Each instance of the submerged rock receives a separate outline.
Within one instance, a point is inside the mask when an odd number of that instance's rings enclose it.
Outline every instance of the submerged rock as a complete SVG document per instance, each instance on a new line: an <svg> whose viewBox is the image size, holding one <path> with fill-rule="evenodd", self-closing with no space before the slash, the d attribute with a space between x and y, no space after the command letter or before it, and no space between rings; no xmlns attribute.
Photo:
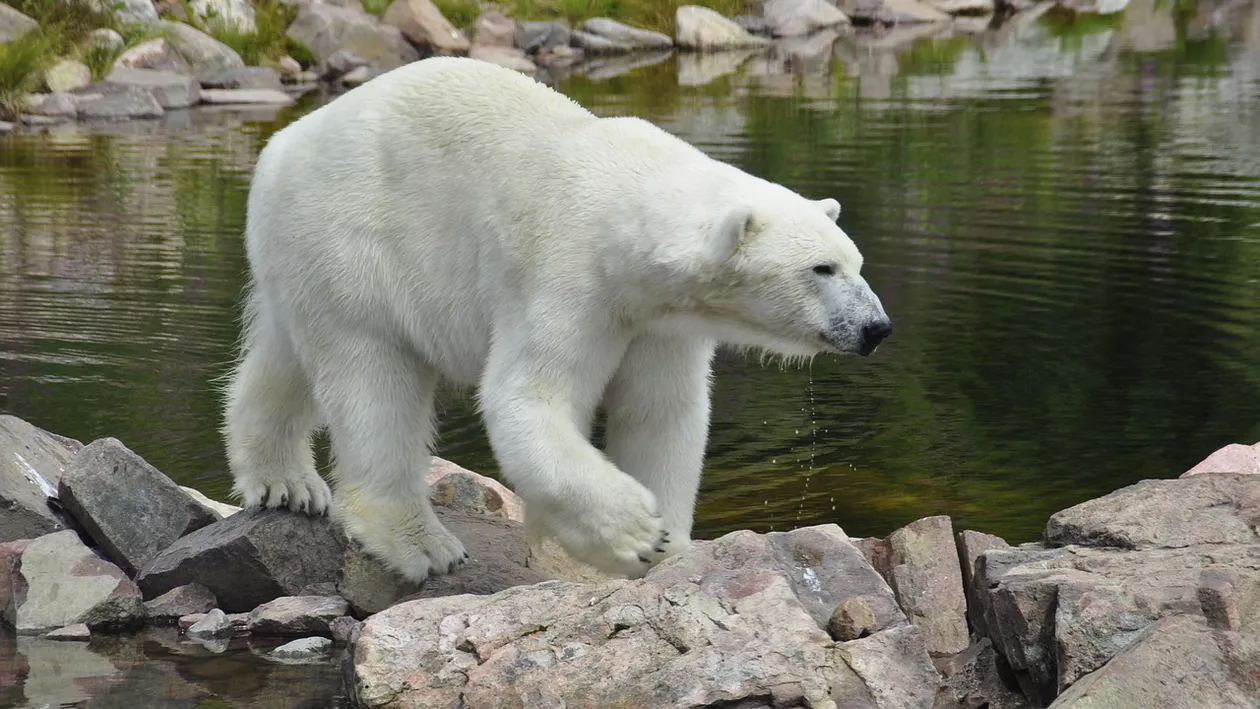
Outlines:
<svg viewBox="0 0 1260 709"><path fill-rule="evenodd" d="M134 574L160 552L180 537L214 522L220 518L192 500L172 481L115 438L103 438L92 443L79 452L60 482L59 491L64 504L114 562L130 575ZM158 86L169 79L196 84L189 78L157 72L141 75L143 70L126 70L111 75L133 86L145 85Z"/></svg>
<svg viewBox="0 0 1260 709"><path fill-rule="evenodd" d="M214 609L202 615L184 631L188 638L199 640L212 640L230 637L233 633L233 626L225 613L219 609Z"/></svg>
<svg viewBox="0 0 1260 709"><path fill-rule="evenodd" d="M333 646L332 641L323 637L311 637L293 641L275 648L270 654L273 658L284 661L307 660L323 659L331 650Z"/></svg>

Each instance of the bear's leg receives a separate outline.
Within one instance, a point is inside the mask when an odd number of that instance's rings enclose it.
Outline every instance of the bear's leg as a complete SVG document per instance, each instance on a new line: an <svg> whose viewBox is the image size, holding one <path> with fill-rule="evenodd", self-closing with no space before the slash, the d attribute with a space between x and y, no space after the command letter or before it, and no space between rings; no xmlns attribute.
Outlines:
<svg viewBox="0 0 1260 709"><path fill-rule="evenodd" d="M433 399L439 378L438 372L406 345L347 335L325 344L314 361L317 398L326 416L332 444L334 478L337 484L333 513L351 538L363 545L364 549L413 582L422 582L431 572L448 573L466 562L467 555L461 542L442 525L429 502L429 487L425 480L430 467L429 444L433 434Z"/></svg>
<svg viewBox="0 0 1260 709"><path fill-rule="evenodd" d="M651 555L663 553L664 531L655 496L647 488L618 468L590 442L587 433L593 413L628 344L613 328L602 327L577 313L565 312L566 303L537 309L555 317L533 322L522 316L505 317L496 332L480 385L479 398L491 444L503 474L524 501L530 534L541 531L553 536L572 557L608 572L639 577L652 565Z"/></svg>
<svg viewBox="0 0 1260 709"><path fill-rule="evenodd" d="M234 478L234 493L246 507L284 507L313 514L325 514L331 501L330 489L317 472L309 436L318 423L318 413L305 376L287 333L256 293L248 303L248 322L244 337L245 354L232 373L227 390L225 420L222 428L230 468Z"/></svg>
<svg viewBox="0 0 1260 709"><path fill-rule="evenodd" d="M653 334L640 335L631 343L604 397L604 406L607 413L606 453L619 468L634 477L656 496L669 538L665 548L665 557L684 552L689 548L695 502L699 488L710 415L709 380L714 344L707 339Z"/></svg>

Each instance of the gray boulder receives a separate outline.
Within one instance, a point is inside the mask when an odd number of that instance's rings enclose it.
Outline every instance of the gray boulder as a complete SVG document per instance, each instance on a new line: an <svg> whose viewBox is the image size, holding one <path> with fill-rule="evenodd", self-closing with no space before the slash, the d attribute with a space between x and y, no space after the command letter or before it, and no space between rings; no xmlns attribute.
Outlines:
<svg viewBox="0 0 1260 709"><path fill-rule="evenodd" d="M254 609L249 615L248 628L253 635L264 636L306 636L317 635L325 637L332 637L331 623L338 618L346 616L349 609L346 600L338 596L292 596L278 598Z"/></svg>
<svg viewBox="0 0 1260 709"><path fill-rule="evenodd" d="M151 69L189 75L195 73L192 67L171 41L164 37L158 37L141 43L123 52L115 62L114 69Z"/></svg>
<svg viewBox="0 0 1260 709"><path fill-rule="evenodd" d="M152 24L159 21L159 16L152 0L123 0L115 11L117 20L129 24ZM117 0L96 0L99 4L113 6L117 5Z"/></svg>
<svg viewBox="0 0 1260 709"><path fill-rule="evenodd" d="M92 87L93 93L79 95L76 105L79 118L85 120L116 121L135 119L158 118L166 113L153 94L144 88L135 86L113 85L102 86Z"/></svg>
<svg viewBox="0 0 1260 709"><path fill-rule="evenodd" d="M245 64L239 55L233 49L204 33L186 24L170 21L160 21L156 25L178 52L190 65L193 75L199 79L208 78L229 70L243 68Z"/></svg>
<svg viewBox="0 0 1260 709"><path fill-rule="evenodd" d="M180 618L194 614L207 613L217 607L217 600L212 592L199 584L195 583L181 586L144 603L146 619L150 624L175 625Z"/></svg>
<svg viewBox="0 0 1260 709"><path fill-rule="evenodd" d="M74 95L67 93L53 93L42 96L30 109L31 114L54 117L73 117L77 115L77 105Z"/></svg>
<svg viewBox="0 0 1260 709"><path fill-rule="evenodd" d="M521 22L517 24L518 30L516 46L530 54L543 50L552 50L558 47L570 45L570 30L566 25L558 22Z"/></svg>
<svg viewBox="0 0 1260 709"><path fill-rule="evenodd" d="M511 49L516 48L516 39L518 32L516 21L497 11L488 11L481 14L475 21L472 44L484 47L499 47Z"/></svg>
<svg viewBox="0 0 1260 709"><path fill-rule="evenodd" d="M332 641L323 637L311 637L295 640L280 646L271 651L270 656L274 659L286 662L320 660L324 659L332 649L333 645Z"/></svg>
<svg viewBox="0 0 1260 709"><path fill-rule="evenodd" d="M184 631L187 637L196 640L212 640L230 637L234 633L232 624L225 613L221 610L216 608L202 615Z"/></svg>
<svg viewBox="0 0 1260 709"><path fill-rule="evenodd" d="M132 575L178 538L216 521L219 517L195 502L172 481L116 439L104 438L92 443L79 452L60 482L59 490L63 503L116 564ZM193 82L190 78L143 70L125 70L111 74L111 82L126 87L154 86L163 97L179 99L179 82Z"/></svg>
<svg viewBox="0 0 1260 709"><path fill-rule="evenodd" d="M879 23L890 26L897 26L913 24L928 24L949 22L951 16L920 0L841 0L836 4L852 21L867 23Z"/></svg>
<svg viewBox="0 0 1260 709"><path fill-rule="evenodd" d="M388 70L402 65L412 58L405 53L407 48L400 46L398 36L386 29L375 17L332 5L311 3L303 5L296 18L287 30L286 35L306 46L316 61L321 62L341 50L349 51L367 60L377 67ZM407 27L400 27L403 33L407 32Z"/></svg>
<svg viewBox="0 0 1260 709"><path fill-rule="evenodd" d="M667 49L673 47L674 42L670 37L661 33L626 25L611 19L602 17L588 19L582 23L581 28L585 33L601 37L608 40L615 45L631 50L647 49Z"/></svg>
<svg viewBox="0 0 1260 709"><path fill-rule="evenodd" d="M223 609L229 612L247 612L262 604L282 596L296 595L309 584L338 581L345 547L345 538L328 518L271 510L247 510L200 529L180 539L156 556L137 576L137 582L147 598L154 598L179 586L197 582L211 591Z"/></svg>
<svg viewBox="0 0 1260 709"><path fill-rule="evenodd" d="M770 40L750 34L737 24L708 8L694 5L684 5L677 8L675 15L675 41L678 47L698 51L716 51L748 47L761 47L770 45Z"/></svg>
<svg viewBox="0 0 1260 709"><path fill-rule="evenodd" d="M0 3L0 43L10 42L29 32L38 28L38 23L33 19L8 5Z"/></svg>
<svg viewBox="0 0 1260 709"><path fill-rule="evenodd" d="M86 64L72 59L63 59L54 63L44 71L43 81L49 92L56 93L70 92L88 86L92 81L91 71Z"/></svg>
<svg viewBox="0 0 1260 709"><path fill-rule="evenodd" d="M75 531L65 530L27 541L10 542L0 552L0 605L3 621L20 634L40 634L83 622L93 630L109 631L135 629L143 622L144 613L139 590L121 569L98 556L82 542Z"/></svg>
<svg viewBox="0 0 1260 709"><path fill-rule="evenodd" d="M284 91L279 72L267 67L244 67L246 68L227 71L209 78L201 82L202 87L210 89L268 89L276 91Z"/></svg>
<svg viewBox="0 0 1260 709"><path fill-rule="evenodd" d="M57 497L57 487L74 454L62 438L32 425L14 416L0 414L0 542L33 538L67 528L67 521L49 502Z"/></svg>
<svg viewBox="0 0 1260 709"><path fill-rule="evenodd" d="M846 27L851 24L849 18L833 4L824 0L765 0L763 7L763 16L770 34L777 37L793 37L809 35L819 30Z"/></svg>

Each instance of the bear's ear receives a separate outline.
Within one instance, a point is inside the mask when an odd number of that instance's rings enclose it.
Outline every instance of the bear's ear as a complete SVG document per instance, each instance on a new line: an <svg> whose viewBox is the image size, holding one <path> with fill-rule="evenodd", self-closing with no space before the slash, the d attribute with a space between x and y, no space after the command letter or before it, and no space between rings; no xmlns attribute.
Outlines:
<svg viewBox="0 0 1260 709"><path fill-rule="evenodd" d="M841 206L837 200L830 198L826 198L816 202L823 210L826 215L834 222L838 220L841 212Z"/></svg>
<svg viewBox="0 0 1260 709"><path fill-rule="evenodd" d="M754 218L752 209L747 206L735 206L727 209L712 226L705 240L704 253L705 260L710 263L720 263L732 256L747 233L752 227Z"/></svg>

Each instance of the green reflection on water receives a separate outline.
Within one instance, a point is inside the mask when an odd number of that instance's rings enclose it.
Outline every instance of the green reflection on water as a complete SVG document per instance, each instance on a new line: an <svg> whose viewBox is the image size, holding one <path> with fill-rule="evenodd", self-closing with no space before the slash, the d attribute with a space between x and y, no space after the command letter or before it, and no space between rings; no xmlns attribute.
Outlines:
<svg viewBox="0 0 1260 709"><path fill-rule="evenodd" d="M1019 541L1035 538L1051 512L1142 478L1174 476L1223 443L1260 440L1260 167L1260 112L1255 71L1260 33L1205 33L1194 14L1141 13L1138 6L1105 27L1066 36L1047 21L1040 29L928 38L888 51L844 39L823 56L753 57L739 71L693 87L678 80L695 58L673 58L611 79L569 78L559 88L601 114L632 113L657 122L714 155L813 197L834 196L845 205L841 223L864 251L869 278L897 323L896 335L871 359L822 357L806 369L783 370L724 353L718 364L709 459L698 515L698 535L838 521L852 535L879 535L925 514L951 514L959 527L979 528ZM240 238L251 163L268 135L310 106L242 120L222 111L170 118L167 125L0 138L0 407L74 438L117 436L173 477L222 498L229 488L218 437L217 383L233 353L244 264ZM485 473L496 468L468 395L443 396L440 454Z"/></svg>

